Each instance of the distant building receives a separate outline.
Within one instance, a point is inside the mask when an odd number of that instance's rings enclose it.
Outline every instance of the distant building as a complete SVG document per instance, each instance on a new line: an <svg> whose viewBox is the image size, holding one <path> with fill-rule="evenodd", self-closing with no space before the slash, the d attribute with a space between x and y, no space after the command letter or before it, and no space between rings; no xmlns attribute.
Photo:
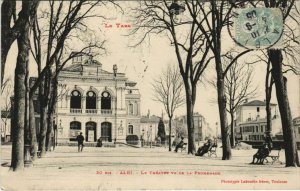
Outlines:
<svg viewBox="0 0 300 191"><path fill-rule="evenodd" d="M300 116L297 117L293 119L293 124L295 132L296 140L297 144L297 148L300 149Z"/></svg>
<svg viewBox="0 0 300 191"><path fill-rule="evenodd" d="M264 140L264 136L266 131L267 122L266 118L262 119L259 119L248 121L241 123L238 124L235 129L236 138L239 140L252 141L260 141ZM281 132L281 120L278 118L274 119L272 119L272 129L271 136L274 137L275 137L275 135Z"/></svg>
<svg viewBox="0 0 300 191"><path fill-rule="evenodd" d="M159 122L162 117L159 117L155 115L150 115L150 114L149 110L147 116L141 116L140 123L140 130L141 138L143 138L143 140L147 142L151 141L155 141L156 136L157 138L158 130L158 126ZM163 120L163 121L165 125L165 130L167 136L168 134L168 120Z"/></svg>
<svg viewBox="0 0 300 191"><path fill-rule="evenodd" d="M254 101L246 102L241 105L237 107L236 114L235 127L235 136L238 140L253 141L257 141L264 140L264 135L266 131L267 122L266 115L266 102L258 100L252 100ZM277 113L276 108L276 104L270 103L271 112L272 120L271 119L272 125L272 130L271 134L274 136L281 131L281 121Z"/></svg>
<svg viewBox="0 0 300 191"><path fill-rule="evenodd" d="M1 142L10 142L11 140L11 112L7 111L1 111Z"/></svg>
<svg viewBox="0 0 300 191"><path fill-rule="evenodd" d="M197 112L193 114L194 126L194 137L196 142L202 141L205 140L206 137L211 137L213 134L213 132L209 125L203 116ZM174 125L176 130L181 132L182 133L187 135L187 120L186 116L179 116L174 119L173 125Z"/></svg>
<svg viewBox="0 0 300 191"><path fill-rule="evenodd" d="M261 119L266 118L266 103L265 101L255 100L248 102L248 100L246 100L245 103L244 103L237 107L236 112L236 124L238 125L241 123L258 119ZM276 104L270 103L271 113L272 118L274 118L278 117L277 111Z"/></svg>

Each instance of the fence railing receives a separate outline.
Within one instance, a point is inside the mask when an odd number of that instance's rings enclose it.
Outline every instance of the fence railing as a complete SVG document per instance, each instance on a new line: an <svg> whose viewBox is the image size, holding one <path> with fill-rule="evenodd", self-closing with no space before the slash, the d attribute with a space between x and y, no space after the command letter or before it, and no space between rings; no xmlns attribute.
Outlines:
<svg viewBox="0 0 300 191"><path fill-rule="evenodd" d="M71 108L70 111L70 113L82 113L82 109L77 109Z"/></svg>
<svg viewBox="0 0 300 191"><path fill-rule="evenodd" d="M112 110L108 109L101 109L101 114L112 114Z"/></svg>
<svg viewBox="0 0 300 191"><path fill-rule="evenodd" d="M86 109L86 113L91 114L93 114L97 113L97 109Z"/></svg>

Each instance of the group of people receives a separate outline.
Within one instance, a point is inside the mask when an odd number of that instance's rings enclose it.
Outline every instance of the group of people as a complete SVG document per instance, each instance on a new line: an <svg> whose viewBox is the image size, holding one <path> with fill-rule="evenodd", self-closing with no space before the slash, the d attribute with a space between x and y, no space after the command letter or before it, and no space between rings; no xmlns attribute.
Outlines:
<svg viewBox="0 0 300 191"><path fill-rule="evenodd" d="M258 151L253 155L253 162L252 160L251 164L263 164L264 161L267 156L269 156L270 153L273 147L272 139L270 133L271 132L266 132L263 145L259 147ZM203 146L199 147L195 155L198 156L202 156L207 153L212 149L212 147L217 146L217 141L212 141L212 139L208 139L206 143ZM182 148L184 144L184 139L182 136L181 140L176 146L174 151L177 152L179 148ZM256 159L256 163L255 161Z"/></svg>
<svg viewBox="0 0 300 191"><path fill-rule="evenodd" d="M213 146L217 146L217 142L216 139L213 143L212 139L208 139L206 143L203 146L199 147L195 155L198 156L202 156L210 151ZM178 149L183 147L184 145L184 139L185 138L181 137L181 141L177 144L174 151L177 152L178 152Z"/></svg>
<svg viewBox="0 0 300 191"><path fill-rule="evenodd" d="M251 164L263 164L263 163L265 159L270 153L273 147L272 139L270 133L271 132L266 132L264 139L265 139L264 143L263 144L253 156L253 162L252 160ZM199 147L195 155L198 156L202 156L210 151L213 146L217 146L217 143L216 138L214 142L213 143L212 139L208 139L206 143L203 146ZM76 138L76 139L78 143L78 152L82 152L84 146L83 141L84 143L84 137L82 134L82 132L80 132L80 133ZM177 152L179 148L183 148L184 144L184 137L181 137L181 141L177 144L174 151ZM102 141L101 136L97 141L97 147L102 147ZM256 163L255 161L256 158Z"/></svg>

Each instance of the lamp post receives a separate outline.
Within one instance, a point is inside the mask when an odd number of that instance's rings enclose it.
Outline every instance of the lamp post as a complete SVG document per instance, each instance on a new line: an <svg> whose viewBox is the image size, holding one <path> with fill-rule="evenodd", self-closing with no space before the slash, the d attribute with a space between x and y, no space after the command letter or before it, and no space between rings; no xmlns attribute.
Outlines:
<svg viewBox="0 0 300 191"><path fill-rule="evenodd" d="M117 69L118 69L116 64L114 64L113 67L114 76L115 86L115 94L116 92L115 99L115 138L114 142L116 143L117 139L117 78L116 80L117 73Z"/></svg>

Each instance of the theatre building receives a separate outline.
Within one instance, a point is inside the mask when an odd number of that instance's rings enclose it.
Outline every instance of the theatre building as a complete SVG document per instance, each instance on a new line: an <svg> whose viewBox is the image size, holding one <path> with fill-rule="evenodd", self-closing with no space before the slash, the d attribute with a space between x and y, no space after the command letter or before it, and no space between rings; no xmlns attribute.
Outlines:
<svg viewBox="0 0 300 191"><path fill-rule="evenodd" d="M58 133L57 137L58 143L69 143L76 140L76 136L82 131L86 142L95 142L101 137L104 143L125 142L128 135L136 135L140 138L140 94L135 82L129 81L125 74L117 72L117 65L111 66L111 71L106 71L102 69L102 64L91 57L83 54L73 58L71 63L64 68L60 73L58 80L58 95L56 124L57 124Z"/></svg>

